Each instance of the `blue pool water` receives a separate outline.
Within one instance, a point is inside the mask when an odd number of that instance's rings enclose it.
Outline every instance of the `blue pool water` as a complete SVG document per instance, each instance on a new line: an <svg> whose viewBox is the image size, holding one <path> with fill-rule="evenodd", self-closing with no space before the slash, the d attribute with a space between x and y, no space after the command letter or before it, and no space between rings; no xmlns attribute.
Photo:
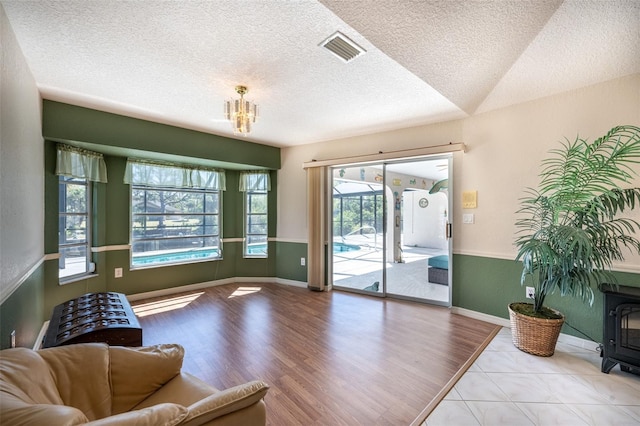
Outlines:
<svg viewBox="0 0 640 426"><path fill-rule="evenodd" d="M209 248L210 249L192 250L183 252L169 253L164 253L152 255L133 256L132 263L134 266L138 266L168 263L172 263L195 260L198 260L210 258L214 258L218 256L218 250Z"/></svg>
<svg viewBox="0 0 640 426"><path fill-rule="evenodd" d="M350 244L334 242L333 245L333 253L347 252L360 250L360 246Z"/></svg>
<svg viewBox="0 0 640 426"><path fill-rule="evenodd" d="M165 253L150 255L135 256L132 260L133 266L139 266L168 263L176 263L197 260L203 260L209 258L214 258L218 257L218 249L211 248L185 251L183 252ZM350 244L333 242L333 252L336 253L360 250L359 246ZM266 244L249 247L249 254L257 254L264 253Z"/></svg>
<svg viewBox="0 0 640 426"><path fill-rule="evenodd" d="M218 257L218 248L206 248L208 249L183 251L172 253L164 253L135 256L131 261L134 266L140 266L167 263L174 263L187 262L191 260L205 260L209 258L214 259ZM263 254L267 244L259 244L254 246L249 247L249 254Z"/></svg>

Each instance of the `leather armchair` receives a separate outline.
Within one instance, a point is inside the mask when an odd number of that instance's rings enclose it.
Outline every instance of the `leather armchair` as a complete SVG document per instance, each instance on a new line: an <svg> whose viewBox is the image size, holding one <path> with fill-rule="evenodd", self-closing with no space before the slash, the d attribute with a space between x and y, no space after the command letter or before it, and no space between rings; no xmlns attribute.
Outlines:
<svg viewBox="0 0 640 426"><path fill-rule="evenodd" d="M184 350L180 345L170 344L136 348L117 347L99 343L85 343L33 351L26 348L0 350L0 423L10 425L70 425L87 424L96 426L117 425L220 425L266 425L264 398L269 387L261 381L253 381L221 391L187 373L181 371Z"/></svg>

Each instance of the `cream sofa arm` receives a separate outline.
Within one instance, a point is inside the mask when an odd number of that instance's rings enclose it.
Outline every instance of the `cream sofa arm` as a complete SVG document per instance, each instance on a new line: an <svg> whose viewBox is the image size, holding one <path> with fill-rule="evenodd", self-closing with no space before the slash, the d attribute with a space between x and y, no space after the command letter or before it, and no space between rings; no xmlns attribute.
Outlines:
<svg viewBox="0 0 640 426"><path fill-rule="evenodd" d="M216 393L193 404L188 407L189 413L184 422L190 425L199 425L210 421L215 418L243 409L257 403L264 398L269 388L267 384L261 381L252 381Z"/></svg>
<svg viewBox="0 0 640 426"><path fill-rule="evenodd" d="M188 410L184 407L180 405L171 403L161 403L154 406L115 415L86 423L86 425L91 426L155 426L159 425L168 426L173 426L181 424L188 415Z"/></svg>
<svg viewBox="0 0 640 426"><path fill-rule="evenodd" d="M56 424L69 426L84 425L88 422L88 418L80 410L73 407L53 404L37 404L29 405L25 403L14 404L14 398L3 393L0 397L0 424L4 425L29 426L47 426Z"/></svg>

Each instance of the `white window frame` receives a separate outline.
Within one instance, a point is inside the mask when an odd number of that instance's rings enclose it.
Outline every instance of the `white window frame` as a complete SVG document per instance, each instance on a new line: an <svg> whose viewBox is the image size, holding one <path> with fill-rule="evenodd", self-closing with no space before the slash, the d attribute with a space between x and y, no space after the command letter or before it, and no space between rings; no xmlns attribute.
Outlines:
<svg viewBox="0 0 640 426"><path fill-rule="evenodd" d="M244 209L245 213L244 218L244 232L243 257L248 258L268 258L268 190L247 190L244 194ZM251 200L254 195L259 195L264 196L265 201L264 212L251 212ZM264 237L264 241L265 247L264 252L252 253L250 250L252 246L250 240L254 237ZM265 229L264 232L252 232L252 216L264 216Z"/></svg>
<svg viewBox="0 0 640 426"><path fill-rule="evenodd" d="M183 264L187 264L218 260L222 260L222 190L168 187L162 186L131 184L130 189L130 201L131 211L130 234L131 248L130 265L131 269L141 269ZM150 212L138 213L134 212L134 194L136 190L151 191L164 191L201 194L206 198L206 194L217 194L217 213L206 213L203 208L203 213L164 213ZM174 216L217 216L217 234L204 234L197 236L166 236L139 238L134 235L134 227L137 216L148 216L151 215L161 215L169 217ZM173 256L177 259L155 262L136 262L141 256L136 256L134 251L136 243L145 242L156 242L191 238L195 240L200 239L204 242L208 238L212 238L217 242L212 246L195 247L191 250L187 248L182 248L158 250L158 252L147 256ZM217 253L213 256L204 256L207 250L212 250L217 246Z"/></svg>
<svg viewBox="0 0 640 426"><path fill-rule="evenodd" d="M69 185L80 185L85 186L85 198L86 212L72 212L62 211L62 206L59 205L58 212L58 252L60 256L58 264L59 268L59 284L66 284L84 278L93 274L94 270L94 265L92 262L92 256L91 249L93 224L92 217L92 183L86 179L76 178L72 178L61 175L58 178L58 197L59 203L62 202L62 189L65 188L64 195L65 200L68 192L67 189ZM61 243L61 234L67 231L63 221L67 217L79 217L77 216L85 217L85 238L84 242L67 242ZM80 272L67 275L61 275L64 270L69 266L66 262L65 250L74 247L84 247L86 253L84 270Z"/></svg>

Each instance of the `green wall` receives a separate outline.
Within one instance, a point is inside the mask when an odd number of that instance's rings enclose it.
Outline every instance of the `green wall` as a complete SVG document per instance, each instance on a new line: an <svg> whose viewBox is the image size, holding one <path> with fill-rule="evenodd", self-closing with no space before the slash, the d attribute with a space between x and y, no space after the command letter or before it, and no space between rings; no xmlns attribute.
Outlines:
<svg viewBox="0 0 640 426"><path fill-rule="evenodd" d="M217 136L45 100L43 106L43 125L45 166L45 254L57 254L57 237L58 185L55 173L55 141L64 141L96 150L104 149L110 183L94 185L93 202L95 219L93 246L109 250L93 253L97 268L95 276L64 285L58 285L57 259L45 261L0 307L0 348L9 347L11 329L16 329L20 346L32 346L43 322L48 319L53 307L64 301L88 292L111 291L134 294L236 277L271 277L306 283L308 269L300 264L300 257L307 258L307 243L270 241L268 259L246 259L242 257L242 241L224 241L222 260L135 270L129 270L129 249L110 249L109 247L129 244L129 186L122 182L127 155L176 155L226 166L227 189L223 194L222 239L241 239L243 234L243 196L238 190L239 170L257 168L271 170L272 190L269 194L269 238L277 237L277 171L280 167L280 151L276 148ZM515 261L476 256L453 255L453 306L508 319L507 303L524 300L524 289L519 285L520 267ZM571 297L550 296L547 300L548 305L564 313L568 323L579 332L566 325L562 332L580 337L600 340L602 335L602 295L597 291L593 307ZM640 287L640 274L616 273L620 284ZM124 273L122 278L114 278L113 269L122 266Z"/></svg>
<svg viewBox="0 0 640 426"><path fill-rule="evenodd" d="M42 264L30 275L22 285L13 292L0 308L0 349L4 349L10 347L11 340L10 335L12 330L16 330L16 346L23 347L32 347L42 326L44 321L48 319L43 308L45 294L44 283L45 269L46 265Z"/></svg>
<svg viewBox="0 0 640 426"><path fill-rule="evenodd" d="M525 288L520 285L521 268L519 263L514 260L506 260L476 256L460 255L454 255L453 264L453 306L459 307L503 318L508 319L507 305L512 302L525 301ZM558 310L564 314L566 318L562 333L600 342L602 338L603 296L596 288L594 302L591 306L580 299L568 296L560 297L558 293L547 297L545 305ZM615 272L619 285L640 287L640 274Z"/></svg>
<svg viewBox="0 0 640 426"><path fill-rule="evenodd" d="M245 169L258 167L275 170L280 169L280 148L200 132L109 113L52 101L43 100L43 137L48 140L61 141L71 141L77 144L95 144L107 150L136 150L149 153L157 153L209 160Z"/></svg>
<svg viewBox="0 0 640 426"><path fill-rule="evenodd" d="M141 293L241 276L262 277L276 277L276 249L274 241L269 243L269 256L265 259L242 258L242 241L228 241L223 243L223 256L221 260L130 270L130 253L128 249L112 249L108 246L120 246L129 244L130 208L130 186L123 183L126 157L105 156L108 173L108 183L94 183L94 247L108 249L94 254L97 271L97 276L58 286L56 260L46 262L52 266L50 273L45 274L47 283L55 283L47 287L45 309L48 313L56 305L86 292L111 291L129 294ZM238 189L240 172L236 170L226 170L226 189L222 196L222 239L241 239L243 235L244 196ZM47 253L57 253L57 214L58 208L57 187L57 177L54 172L56 157L55 143L46 141L45 162L46 221L45 228ZM272 171L272 190L269 194L269 236L274 237L276 233L277 209L277 173ZM115 278L113 270L118 267L123 268L123 278Z"/></svg>
<svg viewBox="0 0 640 426"><path fill-rule="evenodd" d="M300 259L303 258L307 259L307 243L277 242L276 247L276 259L277 277L283 279L304 282L306 283L307 279L307 266L300 266Z"/></svg>
<svg viewBox="0 0 640 426"><path fill-rule="evenodd" d="M93 184L93 247L98 250L93 255L97 273L90 277L62 285L58 281L58 259L47 260L0 306L0 348L10 347L10 332L15 329L19 338L18 346L33 346L43 322L49 318L54 307L62 302L89 292L113 291L128 294L135 294L237 277L277 277L276 257L278 249L275 240L268 243L269 258L245 259L242 255L243 242L234 240L243 238L244 210L244 195L238 190L240 170L264 169L270 172L272 187L268 197L269 211L268 233L270 238L277 236L277 171L280 167L280 148L217 136L61 103L43 100L44 169L45 198L44 254L58 253L58 178L55 174L56 142L64 142L105 153L109 182ZM208 164L226 169L226 189L222 195L222 238L233 240L223 242L223 259L180 265L130 270L130 251L115 246L129 245L130 203L130 186L123 183L126 160L131 154L141 158L164 159L178 158L200 164ZM123 277L115 279L114 272L115 267L123 267Z"/></svg>

